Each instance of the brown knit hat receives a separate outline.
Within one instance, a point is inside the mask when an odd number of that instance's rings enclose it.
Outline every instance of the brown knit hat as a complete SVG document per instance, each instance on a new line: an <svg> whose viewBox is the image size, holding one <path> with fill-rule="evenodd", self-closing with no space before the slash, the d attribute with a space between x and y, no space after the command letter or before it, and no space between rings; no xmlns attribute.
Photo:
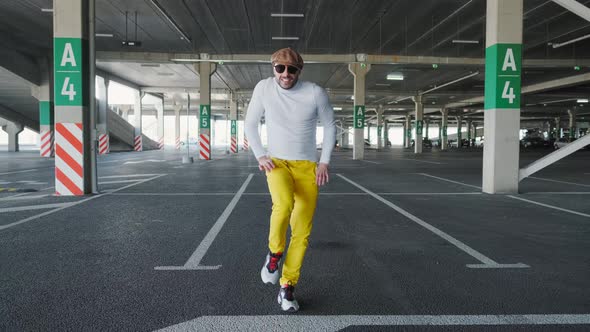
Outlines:
<svg viewBox="0 0 590 332"><path fill-rule="evenodd" d="M286 64L290 64L302 69L304 64L303 60L300 54L294 50L290 48L284 48L276 51L271 57L271 63L273 64L278 62Z"/></svg>

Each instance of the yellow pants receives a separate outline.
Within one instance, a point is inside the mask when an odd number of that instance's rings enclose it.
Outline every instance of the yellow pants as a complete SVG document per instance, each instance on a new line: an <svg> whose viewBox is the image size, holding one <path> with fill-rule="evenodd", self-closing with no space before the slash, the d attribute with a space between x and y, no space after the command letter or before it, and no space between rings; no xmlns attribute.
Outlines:
<svg viewBox="0 0 590 332"><path fill-rule="evenodd" d="M308 244L308 238L311 232L313 216L316 206L319 189L316 183L316 163L311 161L303 160L292 161L272 158L275 168L271 171L266 173L267 180L273 203L270 221L269 240L269 250L273 253L283 253L286 245L286 235L289 224L291 228L291 237L287 255L284 261L280 285L290 284L295 286L298 281L303 260Z"/></svg>

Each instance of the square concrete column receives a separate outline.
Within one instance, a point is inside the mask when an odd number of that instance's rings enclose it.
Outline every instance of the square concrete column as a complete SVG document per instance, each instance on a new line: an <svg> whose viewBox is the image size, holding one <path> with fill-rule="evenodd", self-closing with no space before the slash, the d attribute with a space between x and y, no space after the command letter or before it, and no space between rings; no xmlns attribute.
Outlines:
<svg viewBox="0 0 590 332"><path fill-rule="evenodd" d="M90 103L94 101L94 77L90 77L94 63L90 58L89 45L93 45L89 39L90 22L95 20L90 15L94 1L76 0L53 1L53 9L54 88L55 153L55 189L57 195L73 195L78 196L91 193L93 183L92 170L95 150L92 146L91 133L94 120L91 111Z"/></svg>
<svg viewBox="0 0 590 332"><path fill-rule="evenodd" d="M422 153L423 127L423 108L422 95L417 95L411 98L415 104L416 130L414 150L416 154Z"/></svg>
<svg viewBox="0 0 590 332"><path fill-rule="evenodd" d="M486 29L485 93L484 104L484 122L485 142L484 146L482 191L490 194L501 193L518 193L519 165L519 149L521 64L523 13L523 0L487 0Z"/></svg>
<svg viewBox="0 0 590 332"><path fill-rule="evenodd" d="M560 117L556 117L555 120L555 138L557 139L561 138L561 119Z"/></svg>
<svg viewBox="0 0 590 332"><path fill-rule="evenodd" d="M411 146L412 127L411 124L411 115L406 115L405 122L405 129L404 136L405 134L404 147L406 148L410 148Z"/></svg>
<svg viewBox="0 0 590 332"><path fill-rule="evenodd" d="M383 111L384 113L383 105L379 105L377 109L377 148L378 150L382 149L383 145Z"/></svg>
<svg viewBox="0 0 590 332"><path fill-rule="evenodd" d="M249 144L248 140L246 136L245 130L244 129L243 138L243 149L244 151L248 151L249 149ZM247 118L246 117L248 107L248 103L244 101L243 106L243 119Z"/></svg>
<svg viewBox="0 0 590 332"><path fill-rule="evenodd" d="M354 129L353 160L360 160L364 159L364 138L365 116L365 80L366 76L372 65L362 62L357 62L355 63L351 63L348 68L354 77L354 110L353 117L354 121L353 125ZM360 54L356 56L359 61L367 56Z"/></svg>
<svg viewBox="0 0 590 332"><path fill-rule="evenodd" d="M388 120L384 119L383 124L383 139L384 143L383 144L386 149L388 146L389 138L388 133L389 125Z"/></svg>
<svg viewBox="0 0 590 332"><path fill-rule="evenodd" d="M146 93L139 91L135 91L134 112L134 149L137 153L143 151L142 136L142 100Z"/></svg>
<svg viewBox="0 0 590 332"><path fill-rule="evenodd" d="M230 152L236 154L234 153L238 153L238 138L237 129L238 109L238 105L236 93L231 91L230 96L230 112L229 116L230 122Z"/></svg>
<svg viewBox="0 0 590 332"><path fill-rule="evenodd" d="M42 58L38 60L41 81L38 88L32 88L32 94L39 102L39 136L40 156L46 158L54 157L54 113L53 90L53 69L51 66L50 60L46 58Z"/></svg>
<svg viewBox="0 0 590 332"><path fill-rule="evenodd" d="M568 109L567 112L568 112L569 120L569 141L571 142L573 139L578 138L576 123L576 110L574 109L575 110Z"/></svg>
<svg viewBox="0 0 590 332"><path fill-rule="evenodd" d="M110 153L110 138L108 128L108 117L110 116L109 112L110 112L108 105L109 100L108 97L108 88L110 83L110 79L104 79L100 77L97 77L98 109L97 115L98 115L97 127L98 141L98 154L102 155Z"/></svg>
<svg viewBox="0 0 590 332"><path fill-rule="evenodd" d="M441 125L441 141L440 139L441 145L441 150L447 150L448 148L448 138L447 134L448 122L448 109L441 109L442 118Z"/></svg>
<svg viewBox="0 0 590 332"><path fill-rule="evenodd" d="M180 140L181 142L180 135L180 113L182 109L182 105L180 104L174 104L175 124L175 148L176 150L180 150Z"/></svg>
<svg viewBox="0 0 590 332"><path fill-rule="evenodd" d="M164 149L164 100L162 97L161 102L162 103L157 103L154 105L156 109L157 113L157 129L158 143L158 147L159 151Z"/></svg>
<svg viewBox="0 0 590 332"><path fill-rule="evenodd" d="M194 66L199 75L200 83L200 97L199 120L199 158L205 160L211 160L211 138L212 140L211 125L211 75L216 71L216 65L215 63L203 61L196 64ZM201 54L201 59L208 60L209 58L209 54Z"/></svg>
<svg viewBox="0 0 590 332"><path fill-rule="evenodd" d="M462 127L463 117L461 116L456 116L457 126L457 136L458 148L461 148L462 146Z"/></svg>
<svg viewBox="0 0 590 332"><path fill-rule="evenodd" d="M467 120L467 135L468 147L471 147L471 140L473 136L472 135L472 120Z"/></svg>
<svg viewBox="0 0 590 332"><path fill-rule="evenodd" d="M8 135L8 152L18 152L20 149L19 144L19 140L18 136L20 132L22 132L24 128L22 124L17 123L0 118L0 126Z"/></svg>

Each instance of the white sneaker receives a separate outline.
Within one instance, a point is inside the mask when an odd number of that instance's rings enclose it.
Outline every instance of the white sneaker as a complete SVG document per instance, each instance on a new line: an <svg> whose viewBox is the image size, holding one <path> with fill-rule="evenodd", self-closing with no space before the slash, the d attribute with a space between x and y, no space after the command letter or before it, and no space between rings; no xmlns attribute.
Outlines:
<svg viewBox="0 0 590 332"><path fill-rule="evenodd" d="M275 253L277 254L268 253L264 264L261 270L261 278L264 283L269 283L276 284L279 279L279 273L278 271L280 266L280 262L282 257L282 253Z"/></svg>
<svg viewBox="0 0 590 332"><path fill-rule="evenodd" d="M294 286L289 285L285 285L280 288L277 300L280 305L282 310L290 312L295 312L299 310L299 306L297 301L294 296Z"/></svg>

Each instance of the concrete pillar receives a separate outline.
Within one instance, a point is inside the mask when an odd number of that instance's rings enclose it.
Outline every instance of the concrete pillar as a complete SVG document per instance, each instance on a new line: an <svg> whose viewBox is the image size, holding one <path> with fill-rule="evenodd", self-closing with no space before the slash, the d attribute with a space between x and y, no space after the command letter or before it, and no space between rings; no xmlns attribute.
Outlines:
<svg viewBox="0 0 590 332"><path fill-rule="evenodd" d="M216 71L216 64L211 62L200 62L194 65L196 71L198 72L200 81L200 94L199 129L199 158L205 160L211 160L211 143L212 139L211 126L211 75ZM201 59L209 59L209 54L201 54Z"/></svg>
<svg viewBox="0 0 590 332"><path fill-rule="evenodd" d="M416 154L422 153L423 126L424 121L423 120L423 100L422 95L417 95L411 98L415 104L416 130L414 150Z"/></svg>
<svg viewBox="0 0 590 332"><path fill-rule="evenodd" d="M110 111L108 105L108 88L111 80L99 78L97 87L98 95L97 125L98 143L98 154L105 154L109 153L110 149L110 138L108 128L108 116L110 116Z"/></svg>
<svg viewBox="0 0 590 332"><path fill-rule="evenodd" d="M95 64L93 54L90 50L94 41L89 39L90 31L94 27L89 23L94 21L94 1L74 0L61 0L53 2L54 91L55 151L55 185L56 195L78 196L91 193L93 188L93 164L95 152L91 135L94 121L92 111L96 108L90 105L95 99L93 68Z"/></svg>
<svg viewBox="0 0 590 332"><path fill-rule="evenodd" d="M348 148L349 146L349 130L348 126L343 124L343 130L342 134L341 147L345 147Z"/></svg>
<svg viewBox="0 0 590 332"><path fill-rule="evenodd" d="M244 151L248 151L249 149L249 144L248 140L246 136L245 130L244 129L243 138L243 149ZM246 117L248 107L248 103L246 102L244 102L243 113L243 119L247 118Z"/></svg>
<svg viewBox="0 0 590 332"><path fill-rule="evenodd" d="M54 145L54 112L53 89L53 69L48 59L44 58L39 61L41 81L36 97L39 102L39 122L40 126L39 130L40 146L40 156L46 158L54 157L55 150Z"/></svg>
<svg viewBox="0 0 590 332"><path fill-rule="evenodd" d="M405 120L405 148L410 148L411 146L411 138L412 132L411 119L411 115L407 114Z"/></svg>
<svg viewBox="0 0 590 332"><path fill-rule="evenodd" d="M388 144L389 141L388 130L389 125L388 120L384 119L383 124L383 144L385 148L388 148L389 145Z"/></svg>
<svg viewBox="0 0 590 332"><path fill-rule="evenodd" d="M429 123L430 123L429 119L424 119L424 138L429 139Z"/></svg>
<svg viewBox="0 0 590 332"><path fill-rule="evenodd" d="M230 153L238 153L238 145L237 122L237 112L238 110L237 97L235 93L231 91L230 96L230 112L229 116L230 122Z"/></svg>
<svg viewBox="0 0 590 332"><path fill-rule="evenodd" d="M448 139L447 135L448 121L448 109L441 109L442 118L441 125L441 137L442 135L441 142L441 150L447 150L448 148Z"/></svg>
<svg viewBox="0 0 590 332"><path fill-rule="evenodd" d="M569 120L569 140L571 141L576 138L578 138L577 130L576 125L576 110L574 109L575 110L568 109L567 112L568 112Z"/></svg>
<svg viewBox="0 0 590 332"><path fill-rule="evenodd" d="M468 147L471 147L471 140L473 136L472 135L472 124L473 124L472 120L467 120L467 141Z"/></svg>
<svg viewBox="0 0 590 332"><path fill-rule="evenodd" d="M174 107L175 121L175 148L176 150L180 150L180 140L181 142L180 133L180 113L182 109L182 105L180 104L174 104L173 109Z"/></svg>
<svg viewBox="0 0 590 332"><path fill-rule="evenodd" d="M458 148L461 148L462 144L462 118L463 120L462 116L456 116L457 126L457 136Z"/></svg>
<svg viewBox="0 0 590 332"><path fill-rule="evenodd" d="M485 139L483 161L483 172L482 191L489 194L502 193L517 193L519 180L519 151L521 59L523 14L523 0L487 0L486 27L486 53L485 76L484 123Z"/></svg>
<svg viewBox="0 0 590 332"><path fill-rule="evenodd" d="M17 123L6 120L0 118L0 126L8 135L8 152L17 152L20 150L19 145L19 141L18 137L19 133L23 131L24 128L22 124Z"/></svg>
<svg viewBox="0 0 590 332"><path fill-rule="evenodd" d="M143 151L142 136L142 100L145 94L144 92L139 91L135 91L134 110L134 149L137 153Z"/></svg>
<svg viewBox="0 0 590 332"><path fill-rule="evenodd" d="M164 98L162 98L160 103L157 103L154 105L156 109L157 113L157 129L158 149L163 150L164 148Z"/></svg>
<svg viewBox="0 0 590 332"><path fill-rule="evenodd" d="M365 80L367 72L371 69L371 65L363 62L358 62L354 63L350 63L348 68L354 77L354 111L353 115L354 121L353 125L354 129L353 160L360 160L364 159L364 138L365 116ZM361 60L367 57L365 55L357 54L357 60Z"/></svg>
<svg viewBox="0 0 590 332"><path fill-rule="evenodd" d="M379 105L377 109L377 148L378 150L382 149L384 145L383 142L383 114L384 110L383 105Z"/></svg>
<svg viewBox="0 0 590 332"><path fill-rule="evenodd" d="M561 119L560 117L556 117L555 120L555 135L556 139L562 138L561 137Z"/></svg>

